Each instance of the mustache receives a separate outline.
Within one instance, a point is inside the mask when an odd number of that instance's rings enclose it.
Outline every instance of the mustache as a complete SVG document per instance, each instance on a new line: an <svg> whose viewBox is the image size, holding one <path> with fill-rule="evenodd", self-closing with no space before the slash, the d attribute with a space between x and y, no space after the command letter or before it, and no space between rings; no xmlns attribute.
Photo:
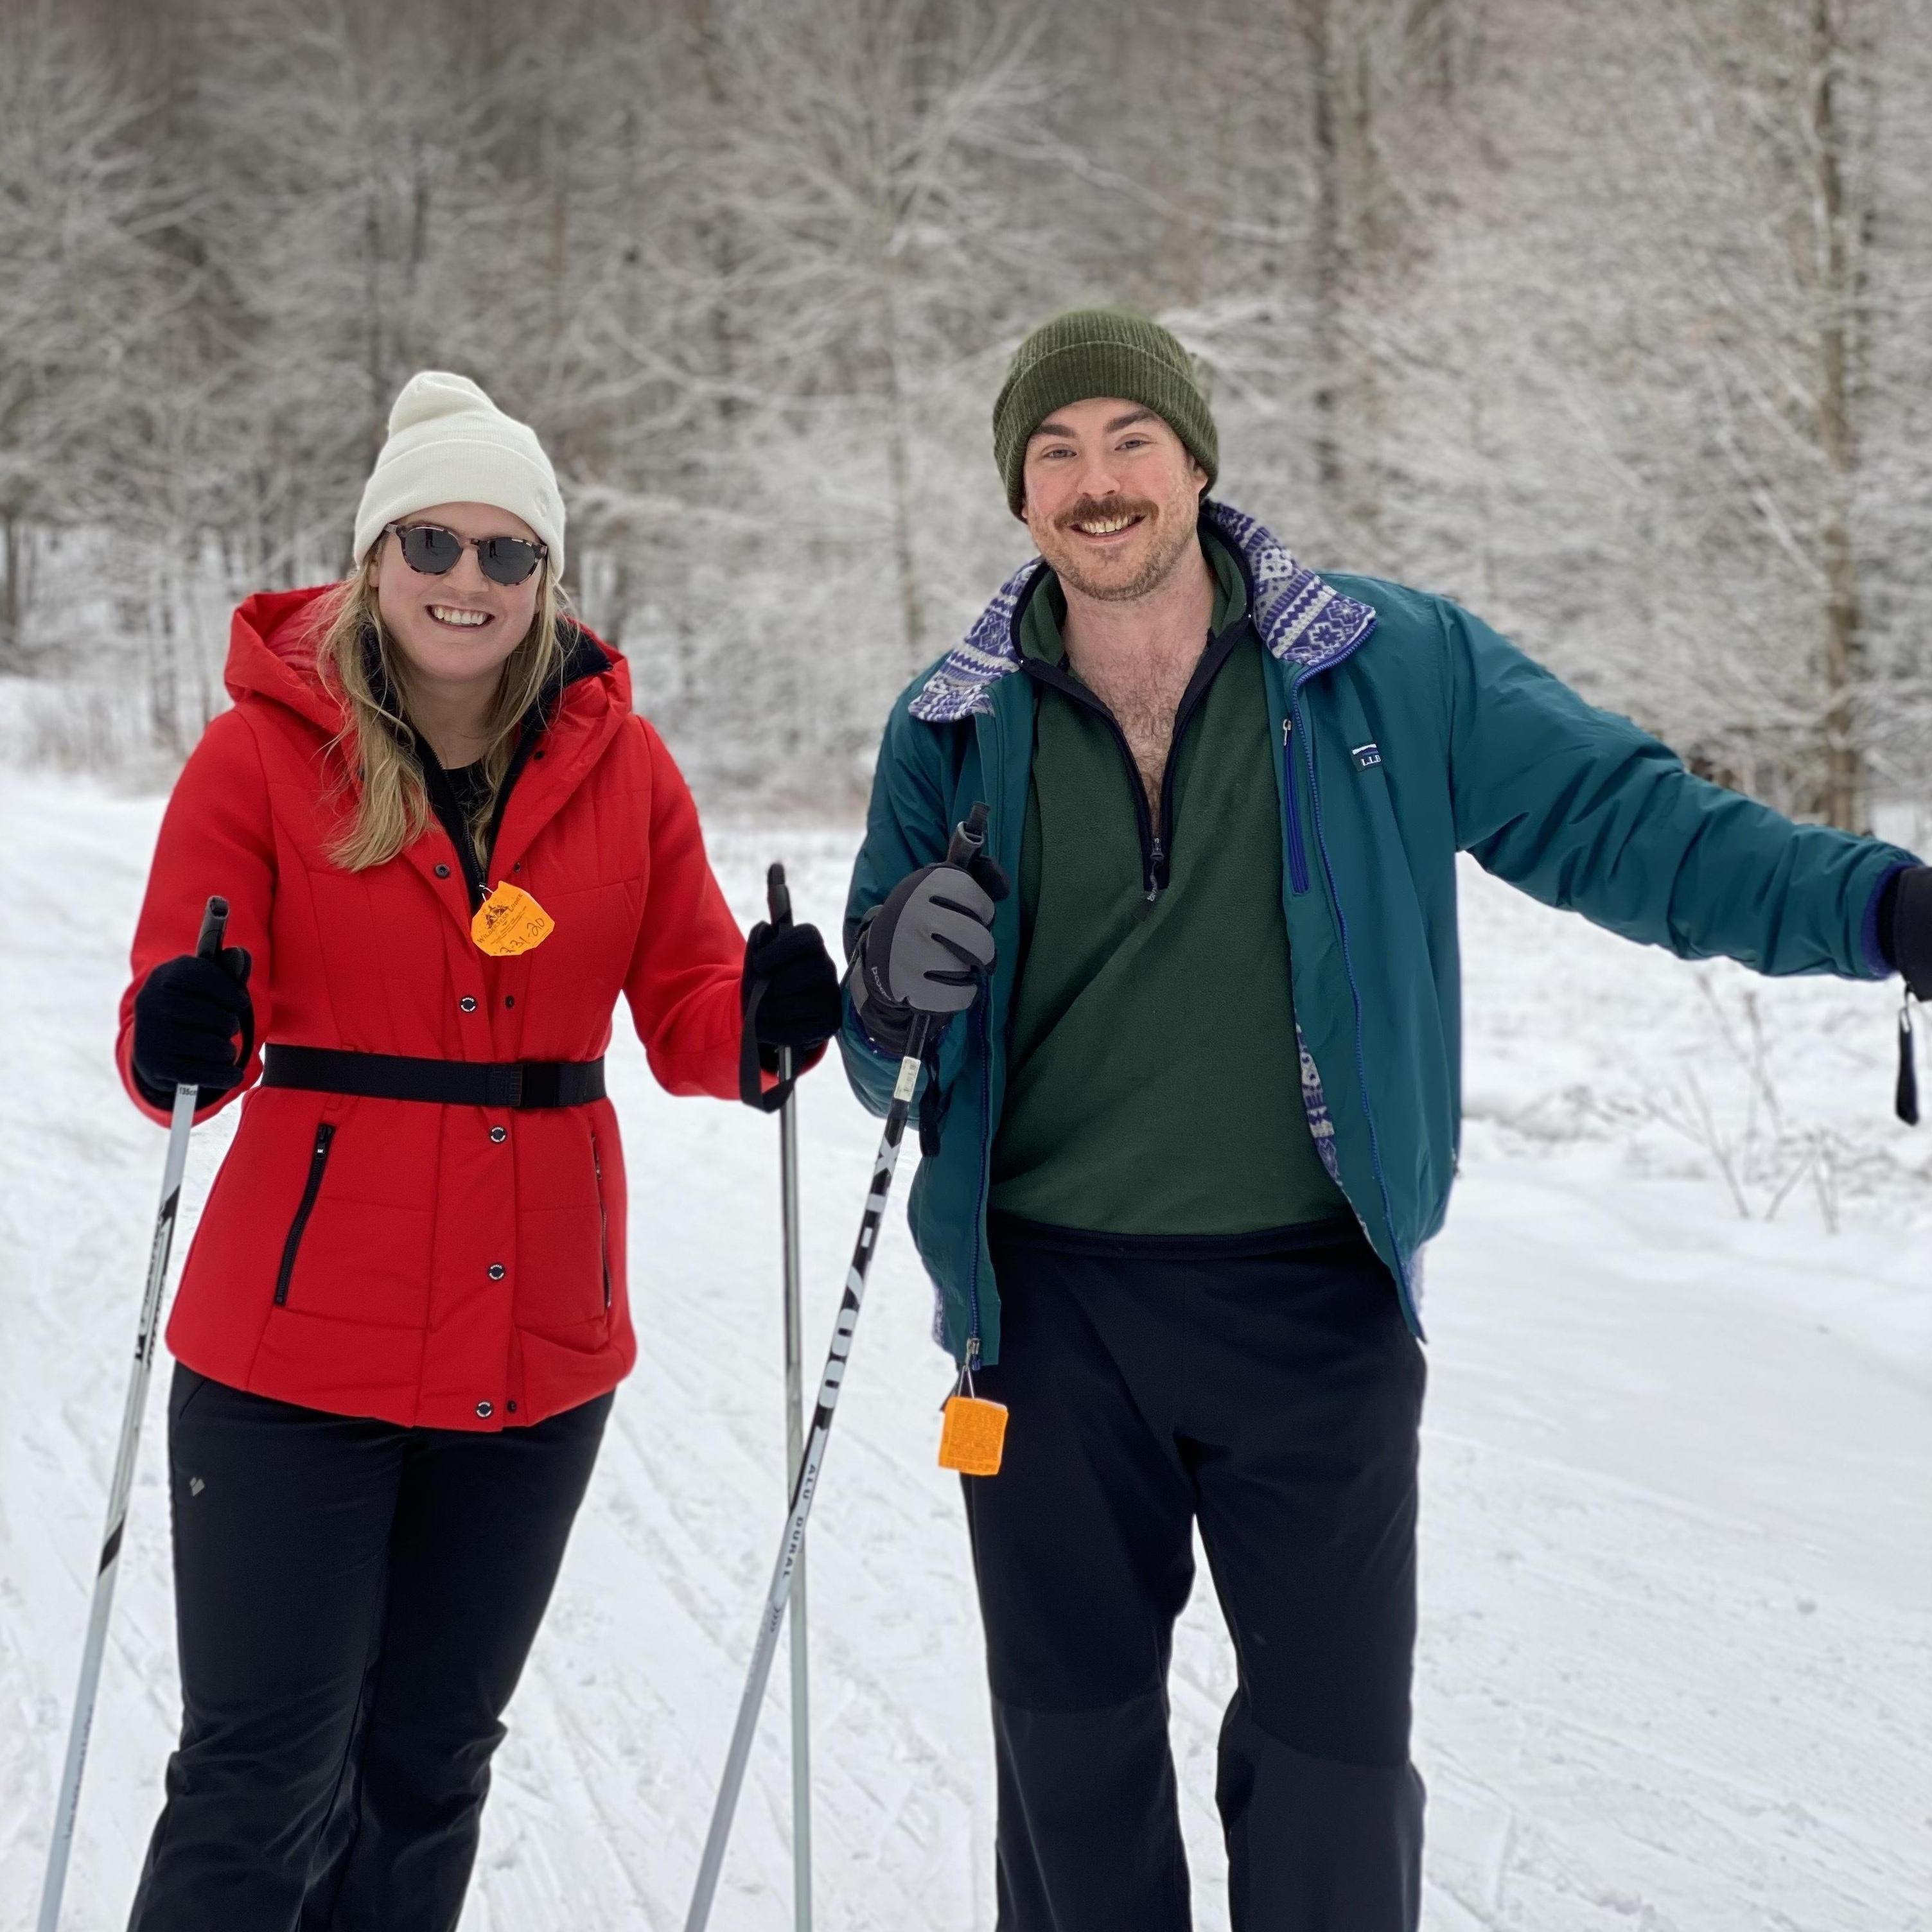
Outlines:
<svg viewBox="0 0 1932 1932"><path fill-rule="evenodd" d="M1055 519L1055 527L1064 530L1083 521L1136 515L1150 520L1159 516L1158 506L1150 500L1130 499L1118 496L1101 500L1084 497Z"/></svg>

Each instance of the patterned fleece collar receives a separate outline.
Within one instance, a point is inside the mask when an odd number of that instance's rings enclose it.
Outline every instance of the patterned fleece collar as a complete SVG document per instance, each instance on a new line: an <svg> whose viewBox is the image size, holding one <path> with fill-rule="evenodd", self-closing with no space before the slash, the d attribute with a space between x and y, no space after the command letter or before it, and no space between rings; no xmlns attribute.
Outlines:
<svg viewBox="0 0 1932 1932"><path fill-rule="evenodd" d="M1323 669L1346 656L1369 634L1377 620L1370 606L1344 596L1302 565L1257 520L1210 500L1202 505L1203 519L1241 556L1253 589L1253 619L1265 646L1278 658L1294 664L1303 676ZM1015 573L1000 589L961 643L952 650L910 701L910 714L925 723L948 724L991 708L988 687L1021 667L1021 653L1013 633L1015 615L1034 575L1047 566L1036 556Z"/></svg>

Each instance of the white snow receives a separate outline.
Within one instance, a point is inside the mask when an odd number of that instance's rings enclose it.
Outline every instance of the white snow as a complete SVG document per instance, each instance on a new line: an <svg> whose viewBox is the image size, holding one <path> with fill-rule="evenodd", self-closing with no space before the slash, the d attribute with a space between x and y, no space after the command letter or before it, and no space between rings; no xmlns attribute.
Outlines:
<svg viewBox="0 0 1932 1932"><path fill-rule="evenodd" d="M1904 1932L1932 1925L1932 1142L1889 1123L1894 994L1826 982L1760 983L1726 967L1687 968L1533 905L1470 870L1466 902L1470 1118L1456 1208L1432 1254L1417 1753L1430 1788L1430 1932ZM616 1418L499 1761L465 1932L680 1926L783 1508L775 1126L735 1107L666 1098L621 1034L611 1069L633 1172L633 1286L648 1345ZM0 1928L30 1923L84 1620L160 1166L162 1136L125 1104L108 1063L115 1004L159 805L70 782L0 778ZM928 1293L896 1204L846 1383L811 1541L819 1924L830 1932L991 1927L992 1796L976 1612L956 1489L933 1464L946 1366L927 1341ZM176 1718L158 1395L151 1407L64 1922L75 1932L122 1924ZM809 1352L816 1372L877 1134L829 1067L802 1088ZM1201 1926L1226 1922L1212 1799L1214 1737L1232 1670L1204 1576L1176 1647L1174 1725ZM748 1932L790 1924L783 1655L713 1922ZM712 848L742 918L754 915L765 861L787 859L802 914L836 926L852 835L790 824L722 830ZM198 1136L189 1193L199 1203L225 1138ZM1756 991L1766 1053L1754 1077L1743 994Z"/></svg>

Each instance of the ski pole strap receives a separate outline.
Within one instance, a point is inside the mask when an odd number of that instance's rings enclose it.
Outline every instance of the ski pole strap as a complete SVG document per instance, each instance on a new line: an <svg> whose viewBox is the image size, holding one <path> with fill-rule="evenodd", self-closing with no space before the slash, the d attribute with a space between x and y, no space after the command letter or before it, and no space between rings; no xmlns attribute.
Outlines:
<svg viewBox="0 0 1932 1932"><path fill-rule="evenodd" d="M1898 1065L1895 1094L1895 1112L1900 1121L1909 1126L1918 1126L1920 1118L1919 1099L1914 1052L1912 1010L1913 998L1909 988L1905 994L1898 1020Z"/></svg>
<svg viewBox="0 0 1932 1932"><path fill-rule="evenodd" d="M769 1114L779 1111L790 1098L796 1083L795 1076L782 1079L768 1090L764 1088L760 1049L754 1026L758 1012L769 987L769 980L761 978L752 980L745 998L740 1066L740 1097L744 1103L759 1112Z"/></svg>
<svg viewBox="0 0 1932 1932"><path fill-rule="evenodd" d="M372 1098L526 1110L576 1106L605 1098L604 1058L584 1062L531 1060L509 1063L475 1063L273 1044L265 1048L262 1084Z"/></svg>
<svg viewBox="0 0 1932 1932"><path fill-rule="evenodd" d="M940 1084L940 1050L945 1029L936 1025L928 1030L920 1056L926 1077L923 1093L920 1098L919 1133L922 1159L938 1159L941 1151L944 1121L950 1101Z"/></svg>

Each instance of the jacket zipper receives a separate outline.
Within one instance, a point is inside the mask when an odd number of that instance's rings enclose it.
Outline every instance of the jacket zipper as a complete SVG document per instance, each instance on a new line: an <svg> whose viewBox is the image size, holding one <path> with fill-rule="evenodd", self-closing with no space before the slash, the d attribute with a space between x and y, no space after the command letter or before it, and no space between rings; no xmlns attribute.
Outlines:
<svg viewBox="0 0 1932 1932"><path fill-rule="evenodd" d="M1293 721L1292 714L1283 719L1282 736L1285 793L1288 838L1288 861L1291 890L1298 896L1307 892L1310 883L1300 817L1295 766L1292 748Z"/></svg>
<svg viewBox="0 0 1932 1932"><path fill-rule="evenodd" d="M980 1100L982 1125L982 1150L976 1225L978 1230L969 1282L969 1335L967 1342L964 1366L969 1372L977 1371L982 1351L980 1285L980 1257L986 1244L985 1229L992 1140L990 1113L990 1030L982 1001L975 1001L975 1022L980 1034ZM990 988L984 998L990 1000Z"/></svg>
<svg viewBox="0 0 1932 1932"><path fill-rule="evenodd" d="M438 764L433 778L426 761L423 764L425 784L436 816L453 844L474 915L488 895L488 872L512 791L525 769L536 742L537 733L524 729L497 792L487 832L485 854L480 859L446 773Z"/></svg>
<svg viewBox="0 0 1932 1932"><path fill-rule="evenodd" d="M976 1026L979 1033L981 1120L980 1163L972 1260L968 1280L969 1329L963 1364L969 1370L978 1368L982 1353L980 1282L982 1258L988 1253L986 1220L994 1128L991 1114L991 1005L992 991L990 980L980 1000L974 1001L974 1016L968 1026ZM997 709L988 715L987 725L994 754L991 761L982 761L982 779L989 799L1006 800L1004 734ZM993 843L992 829L988 825L988 847Z"/></svg>
<svg viewBox="0 0 1932 1932"><path fill-rule="evenodd" d="M1377 1183L1395 1264L1394 1271L1402 1312L1412 1334L1420 1339L1423 1331L1412 1297L1407 1264L1397 1238L1369 1095L1364 1050L1362 998L1353 967L1347 924L1323 830L1312 742L1304 728L1301 734L1309 776L1310 803L1315 835L1337 926L1345 971L1351 995L1354 1024L1356 1068L1360 1094L1368 1132L1372 1168ZM1300 688L1310 673L1304 670L1296 676L1290 688L1290 726L1298 715Z"/></svg>
<svg viewBox="0 0 1932 1932"><path fill-rule="evenodd" d="M1060 668L1030 658L1024 662L1028 670L1062 692L1103 719L1111 730L1130 777L1142 854L1144 902L1150 909L1168 885L1173 824L1174 772L1185 735L1219 671L1246 626L1244 622L1233 625L1218 639L1211 632L1176 712L1162 778L1158 823L1150 811L1142 777L1124 731L1111 710L1090 688Z"/></svg>
<svg viewBox="0 0 1932 1932"><path fill-rule="evenodd" d="M1028 660L1028 668L1044 674L1043 679L1103 721L1113 736L1129 777L1141 854L1144 898L1150 905L1157 900L1166 883L1166 844L1154 823L1142 778L1125 734L1112 711L1090 688L1057 667L1039 666L1035 660ZM1166 804L1166 778L1163 776L1163 801ZM1174 748L1171 745L1168 763L1172 764Z"/></svg>
<svg viewBox="0 0 1932 1932"><path fill-rule="evenodd" d="M293 1269L300 1244L320 1188L335 1130L334 1124L326 1121L318 1124L305 1186L284 1244L273 1300L278 1306L286 1304Z"/></svg>
<svg viewBox="0 0 1932 1932"><path fill-rule="evenodd" d="M600 1223L600 1258L602 1262L604 1308L608 1315L612 1304L612 1285L608 1245L608 1214L602 1183L601 1156L595 1130L590 1131L590 1142L596 1186Z"/></svg>
<svg viewBox="0 0 1932 1932"><path fill-rule="evenodd" d="M1202 654L1184 692L1173 726L1162 778L1160 829L1153 843L1152 866L1158 868L1159 888L1164 890L1168 883L1168 851L1172 842L1175 772L1186 731L1202 706L1218 674L1249 626L1245 616L1218 637L1210 630Z"/></svg>

